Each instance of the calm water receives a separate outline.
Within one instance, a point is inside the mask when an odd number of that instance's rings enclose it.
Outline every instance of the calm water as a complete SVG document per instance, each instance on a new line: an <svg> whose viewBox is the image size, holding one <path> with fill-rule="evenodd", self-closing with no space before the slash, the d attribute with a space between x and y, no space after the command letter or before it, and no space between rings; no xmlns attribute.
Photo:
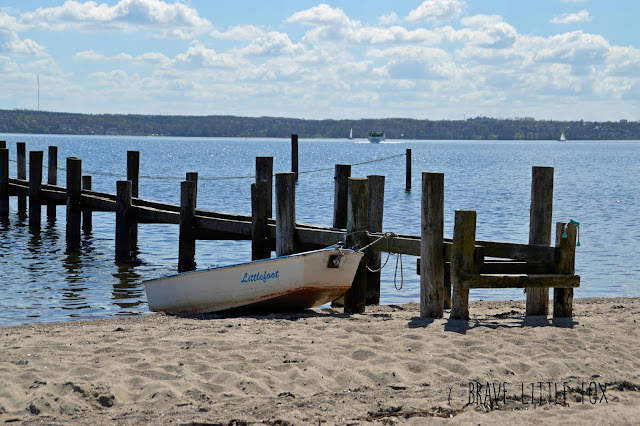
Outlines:
<svg viewBox="0 0 640 426"><path fill-rule="evenodd" d="M576 269L582 280L575 297L640 296L640 253L636 245L640 242L638 177L640 173L640 142L612 142L392 141L380 144L342 140L300 140L300 171L316 171L301 174L296 189L296 221L331 226L333 210L333 169L335 164L351 164L402 154L407 147L413 149L413 192L405 193L405 157L352 167L352 176L386 175L384 230L410 234L420 234L421 171L445 172L445 236L452 236L455 209L477 210L477 239L526 243L528 238L531 166L554 166L554 222L575 219L581 223ZM118 265L114 261L114 214L94 212L93 233L84 236L81 251L67 254L65 243L65 207L58 206L56 223L47 223L44 207L42 233L35 237L28 232L28 221L17 216L16 199L12 197L10 224L0 226L0 325L4 325L143 314L148 312L142 280L177 272L178 226L139 224L139 266ZM141 198L179 204L179 183L189 171L199 172L198 208L241 214L250 214L250 186L255 170L255 156L273 156L275 172L290 171L290 141L286 139L260 139L60 136L0 134L10 150L11 177L16 177L15 142L26 141L28 150L45 150L45 178L47 146L56 145L59 151L58 182L65 183L65 157L82 157L83 174L92 174L94 190L115 193L115 181L126 178L126 150L140 150ZM419 300L419 278L415 273L416 258L403 256L404 287L400 292L394 289L395 255L382 273L382 304L393 304ZM195 258L199 268L250 260L250 242L198 241ZM471 290L471 299L525 299L521 290Z"/></svg>

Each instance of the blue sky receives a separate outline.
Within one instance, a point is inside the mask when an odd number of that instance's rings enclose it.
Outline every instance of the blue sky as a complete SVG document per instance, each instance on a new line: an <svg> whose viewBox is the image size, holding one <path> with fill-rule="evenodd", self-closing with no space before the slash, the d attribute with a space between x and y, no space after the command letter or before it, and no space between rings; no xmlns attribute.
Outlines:
<svg viewBox="0 0 640 426"><path fill-rule="evenodd" d="M230 0L147 0L43 1L21 0L0 4L0 109L38 108L37 75L40 81L40 110L67 112L200 115L278 116L317 119L404 117L423 119L461 119L479 116L502 118L530 117L559 120L640 120L640 32L637 27L640 5L637 0L395 0L282 1Z"/></svg>

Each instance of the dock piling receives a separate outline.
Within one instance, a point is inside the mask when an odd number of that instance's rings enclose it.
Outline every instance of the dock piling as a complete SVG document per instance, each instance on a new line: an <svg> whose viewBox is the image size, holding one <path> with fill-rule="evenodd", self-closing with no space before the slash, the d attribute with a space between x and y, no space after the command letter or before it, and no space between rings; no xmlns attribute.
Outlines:
<svg viewBox="0 0 640 426"><path fill-rule="evenodd" d="M131 239L132 207L132 182L128 180L116 182L116 212L115 223L116 227L115 234L115 252L116 262L128 262L132 260L132 243Z"/></svg>
<svg viewBox="0 0 640 426"><path fill-rule="evenodd" d="M184 272L196 269L195 258L195 245L196 241L195 234L195 221L196 199L197 184L193 181L183 181L181 184L181 197L179 229L179 253L178 272Z"/></svg>
<svg viewBox="0 0 640 426"><path fill-rule="evenodd" d="M551 245L552 217L553 191L553 181L554 169L551 167L532 167L532 174L530 222L529 244ZM526 288L526 316L544 315L548 315L549 297L549 288Z"/></svg>
<svg viewBox="0 0 640 426"><path fill-rule="evenodd" d="M295 173L276 173L276 255L281 256L295 254Z"/></svg>
<svg viewBox="0 0 640 426"><path fill-rule="evenodd" d="M420 258L420 318L443 318L445 293L444 274L444 258L443 253L444 239L443 235L444 229L444 173L424 172L422 176L422 200Z"/></svg>
<svg viewBox="0 0 640 426"><path fill-rule="evenodd" d="M569 223L566 227L566 238L562 237L566 224L559 221L556 225L556 239L555 244L559 249L560 254L559 259L556 265L557 269L554 273L563 274L575 274L575 256L576 246L577 226L573 223ZM554 288L553 313L553 318L572 318L573 296L574 292L573 288Z"/></svg>
<svg viewBox="0 0 640 426"><path fill-rule="evenodd" d="M406 152L406 180L405 191L410 193L411 189L411 177L412 173L411 168L412 163L411 156L411 149L407 147Z"/></svg>
<svg viewBox="0 0 640 426"><path fill-rule="evenodd" d="M26 142L16 142L17 156L17 178L23 180L27 180L26 163ZM18 195L18 214L19 218L23 219L27 217L26 210L27 212L27 201L25 195Z"/></svg>
<svg viewBox="0 0 640 426"><path fill-rule="evenodd" d="M52 185L57 185L57 162L58 148L55 146L48 146L48 173L47 184ZM50 222L54 222L56 219L56 203L49 203L47 206L47 220Z"/></svg>
<svg viewBox="0 0 640 426"><path fill-rule="evenodd" d="M268 186L269 184L267 180L261 180L251 185L252 209L252 260L268 259L271 255L271 251L269 243L268 214L268 207L270 192Z"/></svg>
<svg viewBox="0 0 640 426"><path fill-rule="evenodd" d="M67 246L69 250L74 250L79 249L81 240L81 209L82 197L81 190L82 162L80 158L72 157L67 157L67 184L66 223L66 236Z"/></svg>
<svg viewBox="0 0 640 426"><path fill-rule="evenodd" d="M358 245L363 248L368 242L367 229L368 199L368 180L365 178L349 178L349 194L346 243L348 248ZM364 257L360 262L351 287L344 295L344 313L365 313L366 293L367 271Z"/></svg>
<svg viewBox="0 0 640 426"><path fill-rule="evenodd" d="M333 226L334 229L346 229L347 221L348 189L348 183L351 173L351 165L343 164L335 164L334 185L334 203Z"/></svg>
<svg viewBox="0 0 640 426"><path fill-rule="evenodd" d="M6 143L4 144L0 144L5 146L0 148L0 221L5 222L9 221L9 212L10 208L9 199L9 150L5 148L6 147Z"/></svg>
<svg viewBox="0 0 640 426"><path fill-rule="evenodd" d="M476 212L472 210L455 210L455 218L453 244L451 255L451 276L453 288L452 305L450 316L451 319L458 319L469 320L469 306L468 302L469 294L469 289L462 286L462 275L473 272L475 243L476 223Z"/></svg>
<svg viewBox="0 0 640 426"><path fill-rule="evenodd" d="M82 231L86 234L92 233L92 210L88 209L83 209L82 214ZM83 175L82 178L82 190L92 190L92 177L89 175Z"/></svg>
<svg viewBox="0 0 640 426"><path fill-rule="evenodd" d="M377 175L367 175L369 189L368 196L368 221L367 228L368 232L382 232L383 228L384 194L385 176ZM380 305L380 278L381 274L378 270L381 266L381 251L369 251L365 256L368 269L367 273L366 290L367 295L366 300L366 305ZM371 272L372 270L377 272Z"/></svg>
<svg viewBox="0 0 640 426"><path fill-rule="evenodd" d="M43 164L43 151L30 151L29 156L29 229L32 234L38 234L41 228L42 204L41 200L42 188Z"/></svg>
<svg viewBox="0 0 640 426"><path fill-rule="evenodd" d="M256 184L262 180L267 180L267 217L272 219L273 215L273 163L274 157L256 157Z"/></svg>
<svg viewBox="0 0 640 426"><path fill-rule="evenodd" d="M292 171L295 175L295 181L299 180L298 179L298 171L299 173L298 164L299 166L298 159L298 135L296 134L292 134L291 137L292 159Z"/></svg>

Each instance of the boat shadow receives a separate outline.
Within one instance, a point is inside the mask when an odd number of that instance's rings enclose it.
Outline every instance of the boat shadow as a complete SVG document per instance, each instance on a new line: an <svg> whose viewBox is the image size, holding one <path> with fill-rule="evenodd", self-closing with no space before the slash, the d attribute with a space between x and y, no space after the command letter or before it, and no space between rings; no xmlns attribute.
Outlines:
<svg viewBox="0 0 640 426"><path fill-rule="evenodd" d="M213 320L233 318L250 318L260 320L281 319L293 321L308 318L348 318L352 315L347 313L330 308L315 310L308 309L296 310L281 310L275 311L267 309L255 309L257 308L247 309L238 308L227 310L214 313L198 314L171 314L171 315L182 318L201 320Z"/></svg>

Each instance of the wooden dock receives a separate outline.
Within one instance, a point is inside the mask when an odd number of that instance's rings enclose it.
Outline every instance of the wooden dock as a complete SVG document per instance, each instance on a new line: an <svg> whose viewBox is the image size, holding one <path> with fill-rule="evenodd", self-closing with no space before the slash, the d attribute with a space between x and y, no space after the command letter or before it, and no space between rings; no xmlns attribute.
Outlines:
<svg viewBox="0 0 640 426"><path fill-rule="evenodd" d="M527 315L548 315L549 288L554 288L554 317L571 317L573 289L579 285L579 277L575 275L575 225L557 224L556 230L568 230L569 238L556 237L556 244L551 246L553 168L533 167L530 236L528 244L475 240L475 211L456 212L454 239L444 238L444 174L431 172L422 172L421 235L397 235L386 239L383 232L384 176L351 177L351 165L335 165L334 219L332 228L295 222L295 182L299 175L297 153L298 137L292 134L292 172L275 174L275 198L273 192L273 157L256 157L256 182L251 184L252 215L227 214L197 208L197 173L187 173L181 184L180 206L139 198L138 187L140 154L136 151L127 152L127 180L116 181L116 194L92 191L90 176L82 176L82 159L73 157L66 158L67 186L57 185L57 147L48 147L48 183L43 183L43 151L29 151L29 175L27 180L25 143L17 142L17 178L9 178L9 152L4 141L0 141L0 221L8 221L10 196L18 199L18 214L29 219L30 233L41 232L41 205L47 205L48 220L55 220L55 205L66 205L66 241L69 251L80 248L81 232L90 232L93 211L115 212L115 259L119 262L134 262L138 225L148 223L174 224L179 226L179 251L178 268L180 272L195 269L195 240L252 240L252 260L267 258L272 254L283 255L325 247L345 240L350 245L369 246L351 289L344 296L345 313L364 312L366 305L380 303L380 272L369 272L380 267L380 253L387 252L419 256L421 317L439 318L451 307L451 318L468 319L468 293L470 288L527 288ZM411 152L407 149L407 191L411 190ZM275 216L271 210L274 198L276 207Z"/></svg>

